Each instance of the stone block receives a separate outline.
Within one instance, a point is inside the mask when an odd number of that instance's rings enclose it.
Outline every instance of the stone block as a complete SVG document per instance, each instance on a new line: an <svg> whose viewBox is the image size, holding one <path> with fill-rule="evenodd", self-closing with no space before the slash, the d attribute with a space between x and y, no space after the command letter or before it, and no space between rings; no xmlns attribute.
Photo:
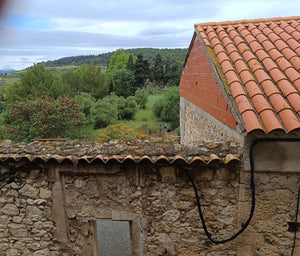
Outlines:
<svg viewBox="0 0 300 256"><path fill-rule="evenodd" d="M13 237L22 238L28 237L28 233L26 228L25 226L21 224L16 224L12 223L8 225L8 226L9 231Z"/></svg>
<svg viewBox="0 0 300 256"><path fill-rule="evenodd" d="M17 249L8 249L6 252L6 256L17 256L19 252Z"/></svg>
<svg viewBox="0 0 300 256"><path fill-rule="evenodd" d="M19 190L19 193L23 196L28 197L32 199L36 199L37 196L39 192L39 189L36 188L29 184L25 184L23 188Z"/></svg>
<svg viewBox="0 0 300 256"><path fill-rule="evenodd" d="M5 215L15 216L19 215L19 209L13 204L6 204L1 210L1 214L7 214Z"/></svg>
<svg viewBox="0 0 300 256"><path fill-rule="evenodd" d="M50 250L47 248L45 249L39 250L33 253L33 256L51 256Z"/></svg>

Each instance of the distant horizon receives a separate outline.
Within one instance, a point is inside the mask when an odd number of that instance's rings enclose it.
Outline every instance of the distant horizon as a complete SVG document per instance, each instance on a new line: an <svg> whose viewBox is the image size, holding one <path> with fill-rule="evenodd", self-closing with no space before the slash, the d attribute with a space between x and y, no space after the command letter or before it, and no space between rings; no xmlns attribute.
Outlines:
<svg viewBox="0 0 300 256"><path fill-rule="evenodd" d="M189 49L187 48L182 47L174 48L167 48L169 47L163 48L145 47L137 47L135 48L126 48L128 49L121 48L111 51L96 54L82 55L65 56L55 59L51 60L47 60L35 63L31 63L33 64L29 66L22 69L14 69L9 67L1 69L0 70L0 74L9 73L20 71L31 67L34 65L41 64L49 62L54 62L60 60L60 59L77 57L84 56L82 57L89 56L98 56L102 54L112 53L120 49L128 50L137 49L174 49ZM5 72L5 71L9 71L10 72Z"/></svg>

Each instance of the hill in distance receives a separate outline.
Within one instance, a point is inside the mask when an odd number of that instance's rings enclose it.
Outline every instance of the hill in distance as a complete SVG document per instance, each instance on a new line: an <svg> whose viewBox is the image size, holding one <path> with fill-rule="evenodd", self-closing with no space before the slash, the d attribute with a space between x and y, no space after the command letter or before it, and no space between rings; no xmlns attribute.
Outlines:
<svg viewBox="0 0 300 256"><path fill-rule="evenodd" d="M178 61L183 64L186 56L187 50L186 48L179 48L171 49L167 48L163 49L151 48L134 48L132 49L124 49L124 51L130 54L136 55L142 54L145 60L148 60L150 65L153 65L156 55L159 54L161 55L164 64L168 58L173 61ZM57 60L38 63L44 65L47 67L55 67L72 65L75 66L79 66L85 64L90 64L92 61L96 65L108 66L111 55L115 52L107 52L109 53L104 53L97 55L84 55L71 57L67 57L61 58Z"/></svg>
<svg viewBox="0 0 300 256"><path fill-rule="evenodd" d="M0 74L5 74L14 72L17 70L11 69L2 69L4 70L0 70Z"/></svg>

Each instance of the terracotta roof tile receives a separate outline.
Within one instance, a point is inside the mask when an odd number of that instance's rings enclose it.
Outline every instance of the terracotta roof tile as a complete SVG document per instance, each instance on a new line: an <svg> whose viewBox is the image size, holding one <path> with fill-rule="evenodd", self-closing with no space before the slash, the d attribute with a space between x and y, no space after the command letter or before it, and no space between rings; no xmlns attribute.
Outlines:
<svg viewBox="0 0 300 256"><path fill-rule="evenodd" d="M233 82L230 86L231 91L234 98L235 98L240 95L244 95L246 94L244 89L240 82Z"/></svg>
<svg viewBox="0 0 300 256"><path fill-rule="evenodd" d="M25 163L30 162L40 164L50 162L76 164L80 163L87 164L122 164L128 162L134 164L145 164L149 165L154 164L191 165L203 165L236 163L240 162L239 157L241 150L240 146L230 147L230 143L228 146L223 143L215 143L215 147L211 148L208 143L203 142L199 147L195 145L190 147L168 142L157 143L145 142L139 142L129 145L125 142L111 143L91 143L80 141L55 142L57 141L22 143L14 144L10 141L4 141L0 146L0 164L15 162Z"/></svg>
<svg viewBox="0 0 300 256"><path fill-rule="evenodd" d="M247 20L214 23L203 23L195 25L196 30L203 39L207 39L206 46L212 49L209 53L215 54L217 58L212 57L221 68L220 72L222 72L226 79L222 84L229 90L225 90L234 97L235 104L243 119L246 131L262 130L267 133L277 130L282 130L286 132L290 132L300 128L300 59L299 55L300 51L300 16L293 16L293 17Z"/></svg>
<svg viewBox="0 0 300 256"><path fill-rule="evenodd" d="M242 114L243 120L248 120L245 123L245 128L247 132L251 132L257 130L264 130L264 129L255 112L256 111L248 110Z"/></svg>

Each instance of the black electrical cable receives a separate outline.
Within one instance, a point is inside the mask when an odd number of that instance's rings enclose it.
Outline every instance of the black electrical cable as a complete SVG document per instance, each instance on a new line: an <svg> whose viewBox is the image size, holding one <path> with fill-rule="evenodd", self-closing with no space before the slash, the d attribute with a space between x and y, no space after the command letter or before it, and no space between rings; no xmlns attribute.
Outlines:
<svg viewBox="0 0 300 256"><path fill-rule="evenodd" d="M204 231L207 237L212 243L217 244L223 244L231 241L238 237L241 233L243 233L250 223L255 211L255 206L256 202L255 197L255 193L254 170L253 149L257 143L266 142L272 142L276 141L287 142L299 142L300 140L300 139L296 138L284 138L286 139L278 138L273 139L271 138L262 138L264 139L259 139L255 141L251 144L249 152L250 166L250 171L251 175L250 179L251 193L251 207L250 211L249 216L246 222L241 225L242 226L240 230L230 237L226 239L222 240L217 240L213 239L207 228L205 220L202 212L202 208L199 195L198 194L198 190L196 185L192 177L192 176L187 170L183 169L185 172L193 187L197 203L198 210Z"/></svg>
<svg viewBox="0 0 300 256"><path fill-rule="evenodd" d="M292 249L291 256L295 255L294 254L294 250L296 245L297 231L297 227L298 217L299 211L300 195L300 186L299 186L297 199L297 203L296 214L295 219L294 236Z"/></svg>
<svg viewBox="0 0 300 256"><path fill-rule="evenodd" d="M202 212L202 208L196 185L191 175L188 171L184 170L187 175L187 176L192 184L194 191L197 203L198 210L199 214L202 224L202 226L207 237L212 243L217 244L223 244L229 242L233 240L237 237L246 229L249 224L254 213L255 207L255 193L254 178L251 178L252 201L251 210L248 218L246 222L241 225L242 227L239 231L230 237L230 238L222 240L217 240L213 239L207 228L205 220ZM250 175L253 176L253 174Z"/></svg>

